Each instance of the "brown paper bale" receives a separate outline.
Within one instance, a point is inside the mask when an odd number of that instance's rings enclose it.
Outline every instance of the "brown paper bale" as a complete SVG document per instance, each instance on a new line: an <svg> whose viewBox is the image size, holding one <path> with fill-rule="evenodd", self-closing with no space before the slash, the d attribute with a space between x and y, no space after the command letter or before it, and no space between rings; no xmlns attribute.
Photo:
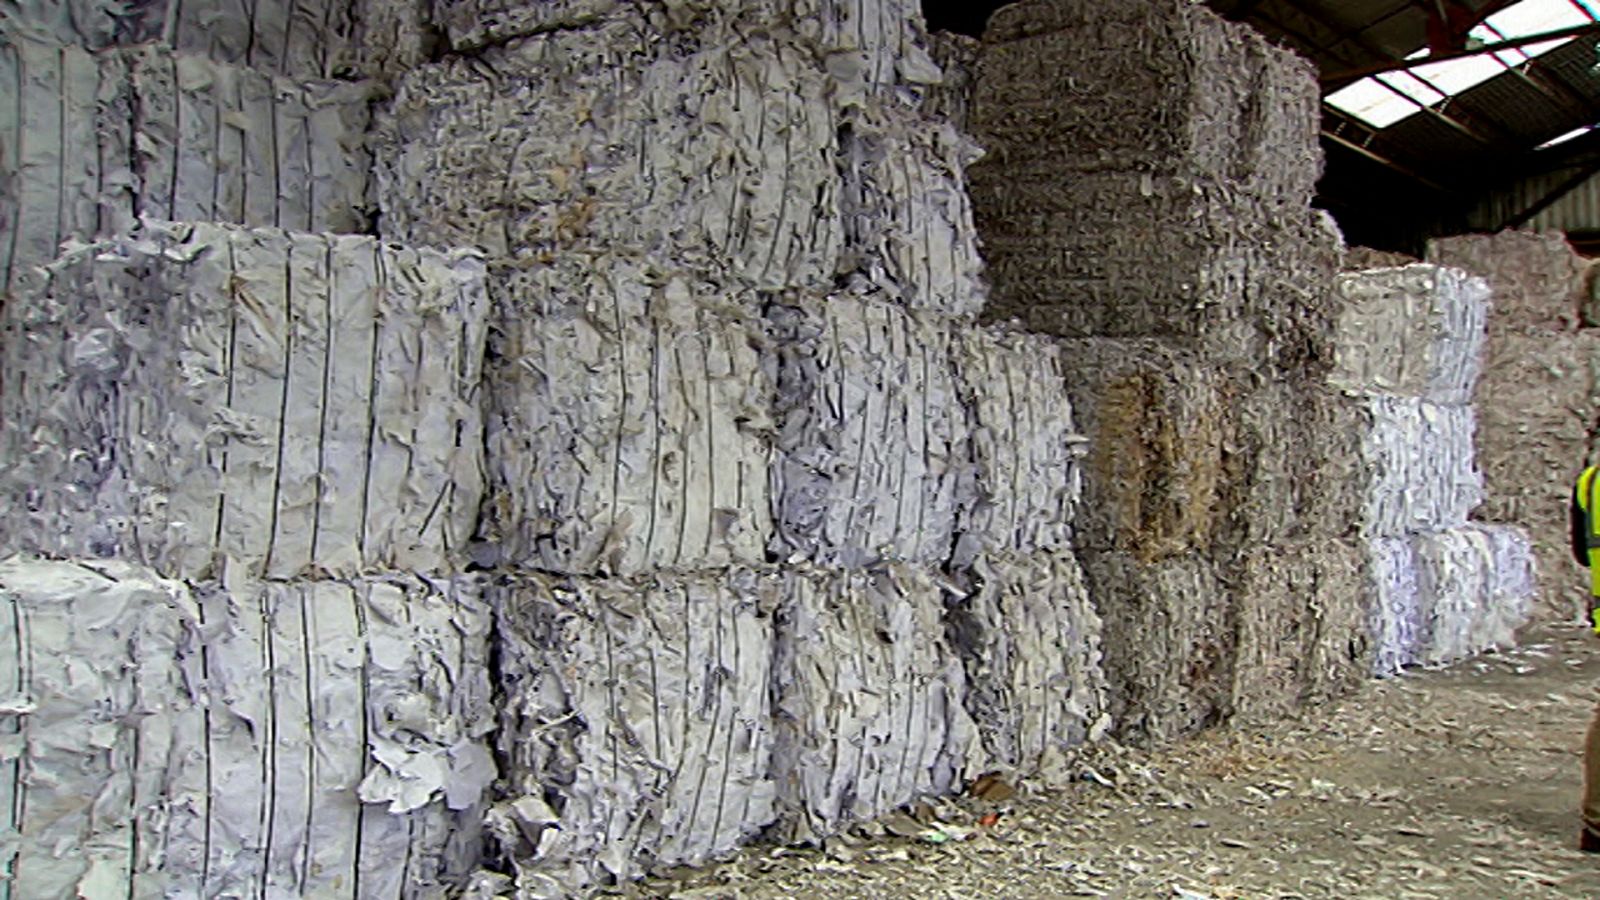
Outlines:
<svg viewBox="0 0 1600 900"><path fill-rule="evenodd" d="M1226 476L1224 446L1238 386L1191 353L1168 348L1155 342L1108 339L1064 340L1061 355L1067 387L1080 428L1090 441L1084 462L1084 499L1077 517L1074 545L1080 549L1120 550L1144 562L1206 550L1216 538L1224 511L1221 504Z"/></svg>
<svg viewBox="0 0 1600 900"><path fill-rule="evenodd" d="M1491 335L1505 331L1570 331L1577 327L1587 265L1559 232L1505 231L1493 235L1471 234L1429 241L1426 255L1428 262L1458 268L1487 279L1492 295L1492 311L1488 322Z"/></svg>
<svg viewBox="0 0 1600 900"><path fill-rule="evenodd" d="M1261 546L1245 552L1235 595L1239 640L1232 681L1232 713L1246 717L1275 717L1347 693L1368 676L1371 667L1366 618L1373 599L1364 543L1358 539L1314 537L1279 546Z"/></svg>
<svg viewBox="0 0 1600 900"><path fill-rule="evenodd" d="M1104 662L1112 717L1116 731L1123 739L1143 743L1161 742L1221 722L1230 710L1234 657L1237 644L1228 587L1213 564L1197 554L1146 563L1124 552L1083 554L1085 574L1103 622Z"/></svg>

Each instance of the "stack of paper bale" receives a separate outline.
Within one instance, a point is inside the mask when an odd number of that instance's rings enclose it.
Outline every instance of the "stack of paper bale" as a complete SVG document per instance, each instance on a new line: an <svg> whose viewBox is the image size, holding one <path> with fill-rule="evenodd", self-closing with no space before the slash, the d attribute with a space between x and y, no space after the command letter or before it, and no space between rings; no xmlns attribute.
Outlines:
<svg viewBox="0 0 1600 900"><path fill-rule="evenodd" d="M1336 365L1329 382L1350 393L1363 412L1363 505L1361 519L1376 596L1370 617L1376 673L1389 676L1410 665L1446 663L1510 641L1531 610L1533 560L1525 531L1511 526L1468 523L1468 515L1483 501L1483 481L1475 463L1473 391L1478 381L1490 301L1488 284L1457 269L1420 264L1340 274L1337 291L1347 305L1340 320Z"/></svg>
<svg viewBox="0 0 1600 900"><path fill-rule="evenodd" d="M6 307L3 415L5 548L75 561L15 557L2 578L17 626L7 671L20 672L11 724L23 747L9 790L30 796L32 810L66 802L76 811L13 822L19 837L5 863L21 896L60 896L59 885L120 883L130 877L183 894L294 892L344 896L416 897L465 877L477 863L481 796L496 772L489 750L488 611L476 581L459 574L482 492L481 415L476 405L485 309L481 263L470 256L411 250L365 238L210 225L150 225L66 254ZM91 813L57 772L93 773L107 767L134 779L104 785L116 814ZM100 682L65 681L34 664L66 654L106 667ZM132 859L62 858L59 847L124 840L137 830ZM54 729L56 720L79 722L95 736L82 742Z"/></svg>
<svg viewBox="0 0 1600 900"><path fill-rule="evenodd" d="M1089 443L1084 502L1074 538L1103 617L1113 713L1124 736L1159 739L1238 713L1269 713L1342 689L1364 674L1360 549L1353 540L1358 497L1347 478L1357 452L1354 414L1326 385L1335 317L1329 291L1342 242L1328 221L1309 207L1319 169L1317 84L1311 65L1193 4L1159 0L1111 6L1068 0L1028 0L995 13L981 48L970 116L987 156L973 168L973 196L995 287L987 315L1062 337L1068 390Z"/></svg>
<svg viewBox="0 0 1600 900"><path fill-rule="evenodd" d="M490 749L489 609L479 582L464 572L484 489L481 383L487 307L482 263L474 254L414 249L358 235L371 221L371 161L365 142L376 85L360 78L420 56L423 38L406 4L301 2L130 4L29 0L0 11L0 78L15 88L0 114L0 443L8 466L1 476L0 614L11 617L0 664L12 676L1 729L13 748L0 785L12 814L0 871L12 897L215 896L425 897L453 890L481 861L483 802L497 771Z"/></svg>
<svg viewBox="0 0 1600 900"><path fill-rule="evenodd" d="M1455 267L1486 279L1493 296L1482 377L1476 389L1478 458L1484 474L1486 500L1477 515L1484 521L1522 526L1530 535L1538 557L1541 595L1553 614L1584 616L1588 579L1572 562L1567 529L1568 502L1575 478L1585 465L1596 462L1597 405L1600 401L1600 333L1584 315L1586 263L1557 232L1508 231L1493 235L1464 235L1430 242L1428 261Z"/></svg>
<svg viewBox="0 0 1600 900"><path fill-rule="evenodd" d="M986 298L963 172L975 151L932 98L956 95L931 59L915 4L877 0L702 2L656 10L610 1L520 5L478 0L437 5L454 53L401 77L375 134L380 226L396 240L483 247L489 255L493 325L487 371L489 492L474 555L498 568L506 794L490 824L526 895L556 895L723 855L757 833L810 841L931 794L953 791L987 766L1027 772L1105 728L1098 624L1070 546L1079 448L1055 343L973 323Z"/></svg>

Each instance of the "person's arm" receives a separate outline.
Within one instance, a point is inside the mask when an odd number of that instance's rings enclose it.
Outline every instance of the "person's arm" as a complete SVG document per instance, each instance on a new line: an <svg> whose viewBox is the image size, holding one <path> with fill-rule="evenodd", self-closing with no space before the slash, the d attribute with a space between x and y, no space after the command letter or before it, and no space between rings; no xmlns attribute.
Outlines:
<svg viewBox="0 0 1600 900"><path fill-rule="evenodd" d="M1571 534L1571 547L1574 558L1579 564L1585 567L1589 567L1588 545L1588 538L1584 513L1580 504L1576 487L1574 487L1570 500L1570 509L1569 514Z"/></svg>

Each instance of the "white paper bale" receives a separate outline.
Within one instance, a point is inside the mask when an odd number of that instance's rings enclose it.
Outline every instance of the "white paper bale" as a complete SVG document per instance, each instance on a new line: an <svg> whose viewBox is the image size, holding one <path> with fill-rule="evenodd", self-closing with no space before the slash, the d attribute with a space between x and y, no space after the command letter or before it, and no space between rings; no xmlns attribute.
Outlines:
<svg viewBox="0 0 1600 900"><path fill-rule="evenodd" d="M868 571L832 572L797 566L785 578L787 595L780 609L774 673L778 734L773 756L780 818L772 835L783 841L815 841L854 822L874 819L918 798L958 791L980 758L972 723L964 705L967 683L961 661L945 635L942 589L920 570L907 566L888 566Z"/></svg>
<svg viewBox="0 0 1600 900"><path fill-rule="evenodd" d="M1418 534L1402 538L1380 538L1369 543L1378 598L1371 620L1377 652L1374 667L1378 675L1393 675L1412 665L1442 665L1514 643L1515 631L1529 621L1534 595L1534 557L1526 532L1516 527L1472 524L1465 527Z"/></svg>
<svg viewBox="0 0 1600 900"><path fill-rule="evenodd" d="M1340 316L1335 349L1335 370L1329 380L1335 385L1356 392L1372 391L1419 397L1439 403L1469 404L1481 368L1489 300L1488 284L1459 270L1422 264L1341 274L1336 281L1336 292L1347 305Z"/></svg>
<svg viewBox="0 0 1600 900"><path fill-rule="evenodd" d="M1375 394L1362 399L1371 423L1362 441L1362 454L1367 464L1367 488L1361 527L1369 535L1397 535L1417 531L1459 527L1466 523L1468 514L1484 500L1483 479L1474 459L1475 412L1472 406L1439 404L1420 399Z"/></svg>
<svg viewBox="0 0 1600 900"><path fill-rule="evenodd" d="M80 242L131 223L135 178L131 170L131 100L125 59L117 54L98 56L81 50L27 37L7 27L0 36L0 83L8 86L9 99L0 105L0 187L0 283L0 294L8 293L28 270L56 259L64 242Z"/></svg>
<svg viewBox="0 0 1600 900"><path fill-rule="evenodd" d="M976 315L983 307L987 294L964 170L980 151L948 121L926 117L913 102L889 99L868 102L841 115L837 152L844 175L839 199L844 230L844 255L840 271L861 271L908 307L965 316Z"/></svg>
<svg viewBox="0 0 1600 900"><path fill-rule="evenodd" d="M657 867L700 864L729 853L773 820L775 787L769 772L774 733L770 694L774 633L771 615L781 592L776 577L741 568L709 576L653 577L636 581L518 577L504 589L500 603L501 682L506 693L500 747L508 763L507 796L490 818L502 852L515 864L523 897L557 897L638 877Z"/></svg>
<svg viewBox="0 0 1600 900"><path fill-rule="evenodd" d="M761 332L755 296L672 268L657 268L645 261L605 256L566 258L559 263L498 274L493 281L500 323L490 390L489 459L496 489L490 506L494 535L510 562L570 573L639 573L656 568L693 569L763 561L772 526L768 496L771 390L757 347Z"/></svg>
<svg viewBox="0 0 1600 900"><path fill-rule="evenodd" d="M206 701L205 729L195 736L176 781L166 850L172 890L182 896L325 896L419 898L435 896L480 865L483 794L498 772L483 738L494 725L487 658L490 615L475 582L389 578L353 581L265 582L199 586L200 669Z"/></svg>
<svg viewBox="0 0 1600 900"><path fill-rule="evenodd" d="M335 898L418 898L435 896L480 864L480 800L497 769L481 738L492 725L487 658L488 613L470 582L427 582L408 578L346 582L203 584L195 591L120 561L48 562L17 557L0 564L1 672L11 674L6 729L18 743L17 764L0 769L0 799L20 814L7 866L13 897L146 896L311 896Z"/></svg>
<svg viewBox="0 0 1600 900"><path fill-rule="evenodd" d="M130 881L146 888L139 896L158 896L171 773L203 725L176 659L194 611L186 589L125 564L45 562L16 557L0 562L0 693L5 699L0 716L0 738L8 748L6 765L0 766L0 802L7 813L7 842L0 861L8 897L44 899L126 895Z"/></svg>
<svg viewBox="0 0 1600 900"><path fill-rule="evenodd" d="M150 46L127 52L133 92L138 101L133 111L141 214L149 218L184 221L211 221L309 231L365 232L369 210L371 159L364 142L377 85L368 82L299 81L255 69L216 63L204 57Z"/></svg>
<svg viewBox="0 0 1600 900"><path fill-rule="evenodd" d="M820 58L827 58L835 78L880 90L927 84L937 79L937 69L929 58L919 5L909 0L689 0L672 4L650 5L608 0L435 0L432 11L455 49L466 50L533 35L595 26L610 21L631 21L666 36L682 30L707 43L730 43L749 38L755 27L795 43Z"/></svg>
<svg viewBox="0 0 1600 900"><path fill-rule="evenodd" d="M979 497L961 527L971 546L957 557L982 550L1005 551L1065 550L1071 546L1074 514L1082 495L1082 460L1089 439L1077 431L1062 368L1060 343L1050 338L990 327L958 331L955 343L956 373L965 404L971 411L973 453Z"/></svg>
<svg viewBox="0 0 1600 900"><path fill-rule="evenodd" d="M92 49L160 42L183 51L201 54L221 63L236 64L269 73L312 78L344 77L353 71L376 73L399 70L425 59L422 5L398 0L184 0L180 2L124 2L118 0L8 0L5 29L55 43Z"/></svg>
<svg viewBox="0 0 1600 900"><path fill-rule="evenodd" d="M956 519L971 504L973 491L968 426L952 368L952 324L939 317L910 313L892 303L837 294L822 301L806 298L791 306L775 305L767 311L773 339L771 366L776 373L778 434L774 481L777 536L773 548L781 555L849 567L867 565L882 559L938 564L950 557Z"/></svg>
<svg viewBox="0 0 1600 900"><path fill-rule="evenodd" d="M1421 600L1415 551L1409 537L1368 537L1369 569L1374 587L1374 602L1368 618L1373 648L1373 673L1381 677L1400 674L1406 667L1417 664L1423 626Z"/></svg>
<svg viewBox="0 0 1600 900"><path fill-rule="evenodd" d="M581 245L612 250L654 252L691 263L713 261L757 288L824 287L832 282L841 247L834 106L820 62L801 47L754 32L738 43L681 50L651 34L645 24L624 19L593 28L549 33L411 71L401 80L379 137L377 177L385 236L447 246L480 245L500 255L544 247Z"/></svg>
<svg viewBox="0 0 1600 900"><path fill-rule="evenodd" d="M1 434L10 466L0 483L14 513L0 524L0 546L64 556L133 558L172 576L209 576L221 557L273 577L393 569L446 570L466 563L456 555L475 528L482 491L482 425L478 399L485 312L481 262L469 256L414 251L362 237L316 236L271 230L152 224L136 233L87 248L62 261L39 291L7 306Z"/></svg>
<svg viewBox="0 0 1600 900"><path fill-rule="evenodd" d="M978 558L974 567L977 587L952 608L950 637L965 658L970 689L966 704L989 760L1022 776L1058 772L1066 750L1101 737L1110 726L1105 678L1101 666L1101 625L1078 562L1069 554L1000 554Z"/></svg>
<svg viewBox="0 0 1600 900"><path fill-rule="evenodd" d="M1515 629L1525 623L1532 605L1532 550L1520 528L1471 526L1417 535L1413 540L1418 568L1418 588L1425 617L1419 662L1431 665L1445 664L1513 643Z"/></svg>

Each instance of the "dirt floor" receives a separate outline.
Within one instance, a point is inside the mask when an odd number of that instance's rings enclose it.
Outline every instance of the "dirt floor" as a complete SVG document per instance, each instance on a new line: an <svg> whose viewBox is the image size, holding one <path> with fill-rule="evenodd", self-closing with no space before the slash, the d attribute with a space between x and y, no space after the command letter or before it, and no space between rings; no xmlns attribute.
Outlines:
<svg viewBox="0 0 1600 900"><path fill-rule="evenodd" d="M1056 790L1029 788L999 803L967 797L892 817L816 851L755 847L729 862L628 887L629 896L693 898L1020 898L1079 896L1185 898L1600 898L1600 856L1576 852L1581 749L1600 683L1600 642L1579 628L1548 626L1526 636L1520 649L1436 671L1368 684L1353 697L1295 721L1260 726L1231 725L1154 753L1101 746L1070 762L1071 782ZM981 824L988 813L1000 813L993 825Z"/></svg>

